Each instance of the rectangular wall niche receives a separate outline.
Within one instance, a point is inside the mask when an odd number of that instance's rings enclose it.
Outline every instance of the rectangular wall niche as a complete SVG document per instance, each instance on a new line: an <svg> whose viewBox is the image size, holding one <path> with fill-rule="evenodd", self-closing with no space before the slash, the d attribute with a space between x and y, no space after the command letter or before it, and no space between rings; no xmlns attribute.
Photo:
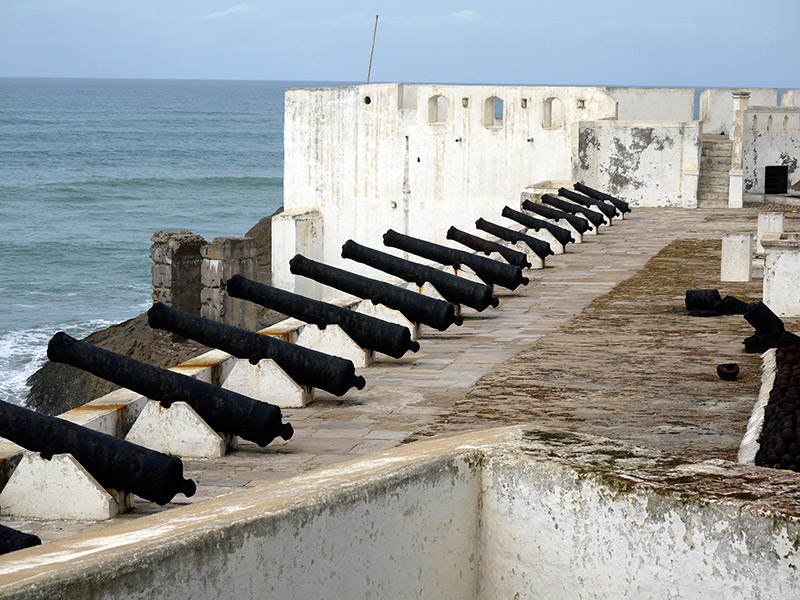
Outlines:
<svg viewBox="0 0 800 600"><path fill-rule="evenodd" d="M788 188L788 166L767 166L765 169L765 175L764 194L787 194Z"/></svg>

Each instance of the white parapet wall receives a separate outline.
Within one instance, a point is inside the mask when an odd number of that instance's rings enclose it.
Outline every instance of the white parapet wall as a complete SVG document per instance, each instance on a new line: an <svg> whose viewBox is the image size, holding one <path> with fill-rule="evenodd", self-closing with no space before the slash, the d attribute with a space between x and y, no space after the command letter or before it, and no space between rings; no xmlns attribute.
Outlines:
<svg viewBox="0 0 800 600"><path fill-rule="evenodd" d="M700 158L700 132L698 122L656 122L607 120L582 122L579 126L579 150L573 178L589 186L621 198L636 206L697 208L697 186Z"/></svg>
<svg viewBox="0 0 800 600"><path fill-rule="evenodd" d="M0 598L120 599L139 598L214 600L221 598L433 598L460 600L547 598L794 598L799 594L800 536L797 520L800 503L796 475L716 460L698 463L602 438L524 427L511 427L421 442L133 521L126 521L74 538L16 552L0 560Z"/></svg>
<svg viewBox="0 0 800 600"><path fill-rule="evenodd" d="M618 112L617 119L623 120L660 121L693 121L695 117L695 89L688 87L684 88L670 87L604 87L605 91L618 102Z"/></svg>
<svg viewBox="0 0 800 600"><path fill-rule="evenodd" d="M477 86L374 84L349 87L287 90L285 108L284 212L273 223L273 281L285 289L295 289L286 258L306 245L291 236L306 236L300 225L294 234L285 220L307 218L308 211L318 210L325 235L313 247L323 262L365 273L364 267L342 261L341 245L349 238L374 249L382 246L381 235L388 229L444 244L450 225L472 232L477 217L498 218L504 205L518 207L520 191L533 182L550 178L569 179L577 144L578 121L616 118L616 101L600 87Z"/></svg>
<svg viewBox="0 0 800 600"><path fill-rule="evenodd" d="M777 107L778 97L778 88L710 88L703 91L700 96L700 106L699 117L703 124L703 134L720 134L729 135L733 128L734 120L734 107L733 92L749 92L750 105L767 106Z"/></svg>
<svg viewBox="0 0 800 600"><path fill-rule="evenodd" d="M753 106L753 101L744 113L742 143L743 192L745 196L762 196L765 192L765 176L767 167L786 167L789 194L800 196L800 107L773 107Z"/></svg>

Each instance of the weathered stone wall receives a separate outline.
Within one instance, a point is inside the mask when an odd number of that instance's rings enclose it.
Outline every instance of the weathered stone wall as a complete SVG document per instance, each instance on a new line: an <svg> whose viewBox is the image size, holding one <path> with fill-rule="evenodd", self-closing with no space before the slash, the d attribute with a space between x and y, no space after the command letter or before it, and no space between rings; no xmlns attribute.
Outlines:
<svg viewBox="0 0 800 600"><path fill-rule="evenodd" d="M788 166L788 181L789 193L800 195L800 111L800 107L771 107L753 106L751 101L751 106L744 112L742 153L743 185L745 194L764 194L765 166Z"/></svg>
<svg viewBox="0 0 800 600"><path fill-rule="evenodd" d="M229 296L224 286L227 280L237 274L252 280L256 280L257 268L257 250L254 238L238 237L219 237L201 248L201 254L203 258L201 272L202 291L200 296L202 317L249 330L256 330L256 307L254 303Z"/></svg>
<svg viewBox="0 0 800 600"><path fill-rule="evenodd" d="M201 247L207 243L205 239L188 231L158 231L152 235L151 257L154 263L152 267L153 289L153 302L162 302L176 309L196 315L200 315L200 294L202 285L200 279L202 257L200 253Z"/></svg>
<svg viewBox="0 0 800 600"><path fill-rule="evenodd" d="M730 135L734 121L734 107L732 94L737 91L750 92L750 105L767 106L777 106L778 94L777 88L710 88L700 93L700 119L703 123L703 134L721 134Z"/></svg>
<svg viewBox="0 0 800 600"><path fill-rule="evenodd" d="M700 155L699 127L697 122L594 121L580 123L579 148L574 177L589 186L617 196L637 206L652 206L693 208L697 206L697 186Z"/></svg>
<svg viewBox="0 0 800 600"><path fill-rule="evenodd" d="M695 119L694 113L695 107L695 88L639 87L605 87L605 91L617 101L618 105L617 120L665 121L691 121Z"/></svg>

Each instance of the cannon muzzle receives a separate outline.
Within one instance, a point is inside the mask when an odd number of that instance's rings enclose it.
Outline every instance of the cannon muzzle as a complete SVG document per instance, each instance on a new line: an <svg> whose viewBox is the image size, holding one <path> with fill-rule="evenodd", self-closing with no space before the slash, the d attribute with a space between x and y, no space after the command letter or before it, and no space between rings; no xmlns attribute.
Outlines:
<svg viewBox="0 0 800 600"><path fill-rule="evenodd" d="M426 282L431 284L441 295L446 301L467 306L480 312L490 306L497 307L499 303L498 299L492 296L492 290L486 285L465 279L430 266L417 263L393 256L358 244L352 240L348 240L342 247L342 257L356 261L413 283L421 287Z"/></svg>
<svg viewBox="0 0 800 600"><path fill-rule="evenodd" d="M498 285L514 290L520 285L528 285L529 279L523 275L520 267L444 246L415 238L398 233L390 229L383 236L384 245L397 248L442 264L451 266L456 269L464 265L473 270L479 278L489 285Z"/></svg>
<svg viewBox="0 0 800 600"><path fill-rule="evenodd" d="M290 260L290 271L294 274L303 276L361 298L370 300L375 304L382 304L400 312L412 322L424 324L444 332L452 323L460 326L463 322L463 318L455 314L455 307L451 303L436 299L384 282L359 275L311 260L299 254Z"/></svg>
<svg viewBox="0 0 800 600"><path fill-rule="evenodd" d="M47 354L50 360L71 365L157 401L167 408L177 401L183 401L190 405L213 430L240 436L263 447L279 436L288 440L292 434L291 425L282 423L280 408L190 377L151 365L74 339L60 331L49 342Z"/></svg>
<svg viewBox="0 0 800 600"><path fill-rule="evenodd" d="M191 497L196 491L195 482L183 478L183 464L180 458L164 454L76 424L69 421L35 412L0 400L0 436L5 438L32 452L38 452L48 461L54 454L69 453L103 486L132 493L161 505L168 503L178 492ZM90 345L74 340L63 333L56 333L50 344L56 359L62 351L68 352L72 351L72 343Z"/></svg>

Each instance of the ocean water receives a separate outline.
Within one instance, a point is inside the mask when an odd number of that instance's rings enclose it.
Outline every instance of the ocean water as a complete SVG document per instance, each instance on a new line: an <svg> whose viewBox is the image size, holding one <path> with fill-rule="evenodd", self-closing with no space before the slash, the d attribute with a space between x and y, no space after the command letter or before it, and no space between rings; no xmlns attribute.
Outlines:
<svg viewBox="0 0 800 600"><path fill-rule="evenodd" d="M321 85L317 82L30 79L0 79L0 383L0 399L22 404L27 393L25 381L44 361L48 339L60 329L80 338L98 329L138 315L151 304L150 237L156 230L187 229L206 238L243 235L251 226L283 204L283 100L285 88Z"/></svg>

